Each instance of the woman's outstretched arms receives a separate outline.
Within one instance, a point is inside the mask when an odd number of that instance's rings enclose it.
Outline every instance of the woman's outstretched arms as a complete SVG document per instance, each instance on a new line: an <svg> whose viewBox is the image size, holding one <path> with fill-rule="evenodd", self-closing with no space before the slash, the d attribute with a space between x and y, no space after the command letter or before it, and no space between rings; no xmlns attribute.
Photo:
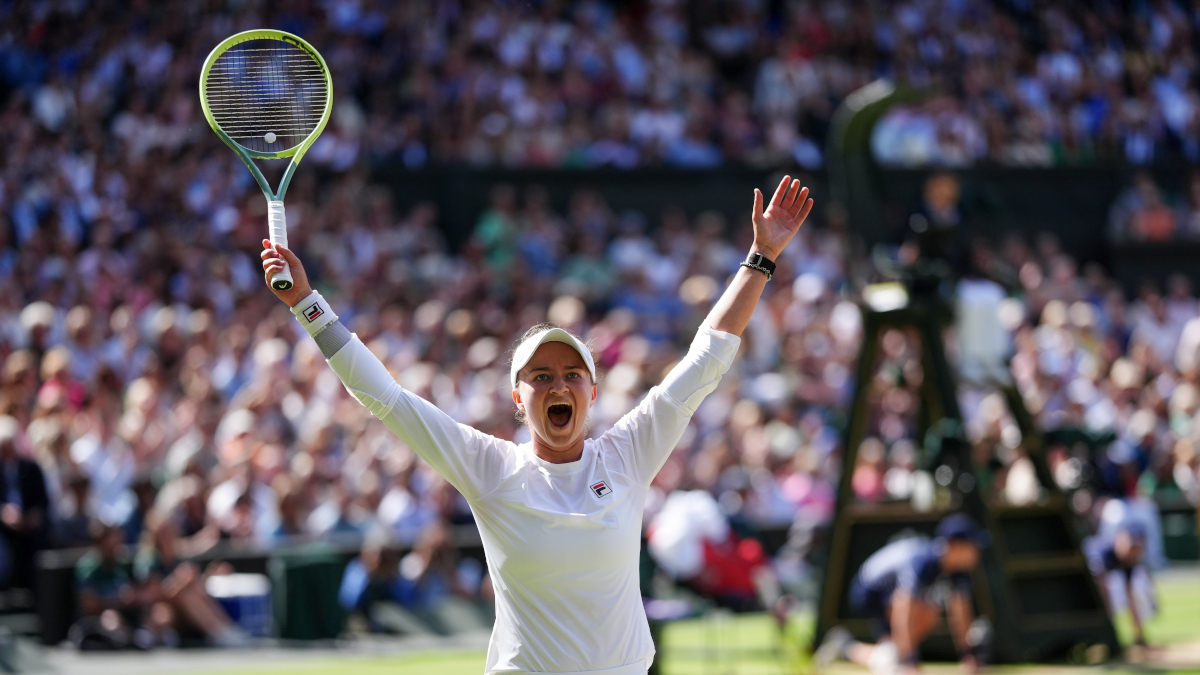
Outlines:
<svg viewBox="0 0 1200 675"><path fill-rule="evenodd" d="M759 254L773 263L800 228L810 212L813 202L808 196L809 188L800 186L800 181L785 175L764 211L762 192L755 188L752 214L754 241L750 254ZM768 280L765 273L742 266L706 318L706 324L716 330L740 336L749 322Z"/></svg>

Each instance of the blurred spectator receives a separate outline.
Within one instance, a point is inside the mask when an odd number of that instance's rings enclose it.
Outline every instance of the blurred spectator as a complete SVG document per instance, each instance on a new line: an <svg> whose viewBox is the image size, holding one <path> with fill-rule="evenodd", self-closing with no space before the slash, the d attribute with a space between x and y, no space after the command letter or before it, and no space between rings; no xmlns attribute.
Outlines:
<svg viewBox="0 0 1200 675"><path fill-rule="evenodd" d="M36 573L35 563L38 552L47 546L49 530L49 504L44 476L37 463L17 455L16 444L19 425L15 418L4 416L0 418L0 469L3 473L3 481L0 485L0 531L7 549L3 554L8 560L8 572L0 582L5 586L32 588Z"/></svg>
<svg viewBox="0 0 1200 675"><path fill-rule="evenodd" d="M349 613L361 612L371 632L428 633L428 629L420 620L402 608L393 606L399 604L403 595L399 574L400 550L390 543L387 536L380 533L374 533L365 540L360 555L347 565L339 592L339 601L343 609Z"/></svg>
<svg viewBox="0 0 1200 675"><path fill-rule="evenodd" d="M1131 342L1135 345L1141 344L1146 345L1157 359L1168 363L1173 359L1182 327L1178 322L1171 320L1166 303L1155 288L1147 288L1142 295L1141 305L1135 317Z"/></svg>
<svg viewBox="0 0 1200 675"><path fill-rule="evenodd" d="M71 548L85 546L90 542L89 529L91 522L91 514L95 512L94 506L91 502L90 481L85 475L73 475L66 487L61 499L56 501L56 512L57 520L54 530L53 542L56 547Z"/></svg>
<svg viewBox="0 0 1200 675"><path fill-rule="evenodd" d="M147 520L144 538L137 551L133 564L133 574L145 622L145 634L139 642L144 646L156 645L177 646L181 637L196 632L216 646L244 646L247 642L246 635L232 623L223 609L207 593L204 586L206 575L202 574L194 563L181 559L198 553L193 542L180 538L177 525L169 518L153 512Z"/></svg>
<svg viewBox="0 0 1200 675"><path fill-rule="evenodd" d="M1177 219L1178 226L1176 230L1180 238L1193 239L1200 238L1200 173L1193 172L1188 178L1184 186L1184 193Z"/></svg>
<svg viewBox="0 0 1200 675"><path fill-rule="evenodd" d="M425 529L409 553L401 558L399 568L405 603L416 610L434 631L443 634L490 630L492 622L487 610L477 604L480 599L490 601L490 580L484 576L484 569L477 560L462 558L450 539L450 531L443 523Z"/></svg>
<svg viewBox="0 0 1200 675"><path fill-rule="evenodd" d="M1133 185L1119 196L1110 209L1110 236L1117 240L1154 241L1164 241L1176 237L1176 212L1168 206L1161 190L1148 171L1139 171L1134 178Z"/></svg>
<svg viewBox="0 0 1200 675"><path fill-rule="evenodd" d="M71 458L89 478L96 511L93 515L107 523L117 525L125 523L133 514L136 501L130 489L137 472L137 462L127 442L116 434L116 422L112 412L101 410L101 403L95 403L86 419L91 429L71 445Z"/></svg>
<svg viewBox="0 0 1200 675"><path fill-rule="evenodd" d="M1188 503L1194 506L1200 506L1200 457L1196 453L1194 443L1189 439L1181 439L1175 444L1172 468L1172 478Z"/></svg>
<svg viewBox="0 0 1200 675"><path fill-rule="evenodd" d="M1167 294L1164 299L1167 316L1170 323L1179 331L1192 319L1199 315L1197 300L1192 291L1191 281L1184 273L1174 273L1167 279Z"/></svg>
<svg viewBox="0 0 1200 675"><path fill-rule="evenodd" d="M516 200L515 191L510 185L498 185L492 189L490 197L490 208L481 215L472 238L473 243L480 248L486 263L494 272L504 273L512 263L518 235L516 220Z"/></svg>
<svg viewBox="0 0 1200 675"><path fill-rule="evenodd" d="M773 608L779 597L778 588L761 545L757 540L740 537L732 532L725 516L712 496L704 491L680 491L671 495L647 528L648 549L655 562L672 577L687 584L702 595L729 607L742 610L754 607Z"/></svg>
<svg viewBox="0 0 1200 675"><path fill-rule="evenodd" d="M124 566L117 560L123 538L119 527L97 523L93 528L93 548L76 563L76 586L80 618L70 629L70 640L80 649L118 649L133 646L134 628L139 624L138 597L134 586Z"/></svg>
<svg viewBox="0 0 1200 675"><path fill-rule="evenodd" d="M944 172L930 175L924 182L921 202L909 215L903 235L904 241L898 253L899 261L910 266L919 259L936 264L940 261L962 267L962 224L961 185L959 179L952 173Z"/></svg>
<svg viewBox="0 0 1200 675"><path fill-rule="evenodd" d="M435 526L426 529L408 554L402 557L399 549L383 531L375 531L366 538L360 555L347 565L339 593L339 602L349 612L361 612L371 631L405 634L445 634L490 630L491 619L478 602L482 600L490 601L490 581L481 576L482 568L474 559L461 560L448 538L445 527Z"/></svg>

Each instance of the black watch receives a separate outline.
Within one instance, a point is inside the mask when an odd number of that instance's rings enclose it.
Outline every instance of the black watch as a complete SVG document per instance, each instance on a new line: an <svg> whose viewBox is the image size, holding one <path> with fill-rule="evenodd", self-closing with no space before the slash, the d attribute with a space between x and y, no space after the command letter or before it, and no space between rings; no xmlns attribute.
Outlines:
<svg viewBox="0 0 1200 675"><path fill-rule="evenodd" d="M776 264L758 253L749 253L745 261L741 263L741 267L747 267L761 272L767 276L768 280L772 277L776 269Z"/></svg>

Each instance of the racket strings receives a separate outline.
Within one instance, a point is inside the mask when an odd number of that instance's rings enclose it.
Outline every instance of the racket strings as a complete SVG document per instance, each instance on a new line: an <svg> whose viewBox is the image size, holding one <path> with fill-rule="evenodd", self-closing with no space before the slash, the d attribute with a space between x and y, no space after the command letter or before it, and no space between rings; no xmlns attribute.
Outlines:
<svg viewBox="0 0 1200 675"><path fill-rule="evenodd" d="M205 92L206 102L218 127L239 144L249 149L266 152L279 151L296 146L315 130L323 116L328 97L327 77L324 68L307 52L290 44L271 40L257 39L235 45L220 55L210 69Z"/></svg>

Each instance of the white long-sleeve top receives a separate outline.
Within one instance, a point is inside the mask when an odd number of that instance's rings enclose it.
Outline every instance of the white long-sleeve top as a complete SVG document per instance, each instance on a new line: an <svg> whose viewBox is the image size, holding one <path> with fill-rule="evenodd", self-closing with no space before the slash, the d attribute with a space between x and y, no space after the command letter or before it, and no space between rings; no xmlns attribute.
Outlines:
<svg viewBox="0 0 1200 675"><path fill-rule="evenodd" d="M496 597L496 619L486 659L486 674L535 673L627 675L644 674L655 654L639 589L639 559L642 511L650 483L676 445L698 404L713 390L734 359L740 343L739 337L701 326L686 357L639 404L599 438L586 440L581 460L557 465L538 458L529 443L517 445L458 423L429 402L400 387L377 358L355 336L327 361L349 391L468 499L479 528Z"/></svg>

